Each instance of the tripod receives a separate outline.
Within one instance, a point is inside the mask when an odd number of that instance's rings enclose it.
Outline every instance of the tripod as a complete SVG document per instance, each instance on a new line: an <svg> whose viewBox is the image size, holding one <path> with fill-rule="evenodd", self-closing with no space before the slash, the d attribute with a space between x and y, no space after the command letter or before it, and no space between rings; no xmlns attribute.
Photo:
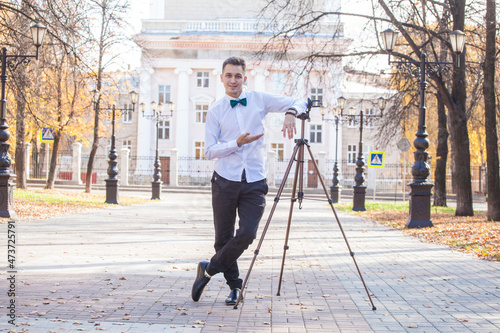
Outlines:
<svg viewBox="0 0 500 333"><path fill-rule="evenodd" d="M286 253L289 248L288 243L294 205L297 200L300 206L304 197L303 186L304 156L304 147L307 147L308 152L323 189L326 197L336 219L338 225L363 285L372 306L372 310L377 310L373 302L357 263L354 257L354 253L351 249L333 205L333 201L330 198L322 177L319 171L316 161L313 156L308 141L304 138L305 130L305 120L309 119L309 113L314 102L309 99L306 112L297 116L301 121L301 138L296 140L296 144L284 175L283 179L279 188L269 215L253 257L242 286L242 291L239 295L233 309L237 309L238 305L243 297L243 293L256 260L278 203L292 167L293 162L297 161L293 183L290 207L287 226L281 268L277 296L280 296Z"/></svg>

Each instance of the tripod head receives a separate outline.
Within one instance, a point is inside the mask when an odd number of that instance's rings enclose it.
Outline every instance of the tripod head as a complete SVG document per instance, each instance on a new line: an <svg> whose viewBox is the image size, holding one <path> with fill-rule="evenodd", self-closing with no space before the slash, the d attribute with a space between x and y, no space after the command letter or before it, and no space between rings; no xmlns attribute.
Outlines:
<svg viewBox="0 0 500 333"><path fill-rule="evenodd" d="M322 105L321 100L312 100L309 98L308 97L306 112L299 115L297 117L302 120L306 120L310 119L309 113L310 113L312 107L321 107Z"/></svg>

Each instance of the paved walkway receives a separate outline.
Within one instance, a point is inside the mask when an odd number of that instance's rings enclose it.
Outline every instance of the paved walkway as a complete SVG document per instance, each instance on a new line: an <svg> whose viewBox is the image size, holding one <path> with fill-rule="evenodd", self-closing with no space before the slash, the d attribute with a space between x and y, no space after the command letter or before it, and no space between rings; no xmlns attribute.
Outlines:
<svg viewBox="0 0 500 333"><path fill-rule="evenodd" d="M500 332L500 263L482 261L442 246L423 243L398 231L339 212L340 221L377 309L373 310L330 208L325 201L304 200L301 211L295 204L281 295L276 297L290 200L282 196L250 277L244 301L236 310L223 304L228 290L221 275L212 278L199 302L192 302L190 292L198 261L208 259L212 253L213 234L209 193L166 193L161 201L138 206L121 206L35 221L17 222L16 328L7 323L8 285L5 260L7 256L6 225L2 224L0 251L2 259L0 279L0 331L35 332L72 332L91 331L126 332L456 332ZM257 245L256 240L242 258L240 267L245 274ZM274 203L272 194L268 202L268 209Z"/></svg>

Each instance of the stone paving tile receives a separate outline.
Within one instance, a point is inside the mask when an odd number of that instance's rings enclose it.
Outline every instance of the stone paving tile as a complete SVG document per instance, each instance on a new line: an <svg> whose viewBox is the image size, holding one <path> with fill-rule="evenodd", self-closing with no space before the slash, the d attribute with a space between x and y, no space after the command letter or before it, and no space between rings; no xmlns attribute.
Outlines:
<svg viewBox="0 0 500 333"><path fill-rule="evenodd" d="M249 279L244 301L236 310L223 304L228 291L222 276L214 276L199 302L191 302L190 293L198 261L208 259L212 253L213 235L209 194L168 193L162 201L139 206L113 208L51 218L46 220L18 222L19 249L16 300L16 332L74 332L102 330L108 332L267 332L273 333L312 332L489 332L500 331L500 269L498 262L481 261L443 246L423 243L400 232L339 212L340 222L355 257L351 256L330 208L325 202L304 201L302 210L294 210L279 297L278 290L289 205L281 199ZM242 257L240 267L244 275L253 257L258 239ZM5 303L0 305L0 331L8 332L13 327L7 323ZM377 310L374 311L354 264L356 260ZM5 288L6 273L3 269L0 273L0 288ZM5 240L0 246L0 253L6 253ZM268 208L272 205L273 198L269 197ZM261 231L266 221L266 215L261 225Z"/></svg>

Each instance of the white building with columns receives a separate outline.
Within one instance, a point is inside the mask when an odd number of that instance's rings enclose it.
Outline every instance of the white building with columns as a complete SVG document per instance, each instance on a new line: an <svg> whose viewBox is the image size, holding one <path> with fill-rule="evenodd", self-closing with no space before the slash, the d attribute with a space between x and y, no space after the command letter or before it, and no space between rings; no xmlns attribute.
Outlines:
<svg viewBox="0 0 500 333"><path fill-rule="evenodd" d="M152 114L150 102L175 103L173 115L158 122L158 134L154 122L137 112L133 118L137 126L132 135L124 133L120 135L125 138L133 156L154 156L158 137L158 152L164 165L173 154L195 161L204 159L204 128L206 113L211 106L225 94L220 78L222 63L229 56L241 56L247 60L247 89L265 91L271 93L292 95L304 99L318 99L331 109L337 105L337 98L342 95L349 98L348 105L375 113L377 94L380 89L367 85L358 85L355 91L345 91L354 85L346 83L341 59L320 71L304 71L294 62L277 61L268 57L263 60L257 58L256 54L268 41L270 33L265 25L267 21L255 19L265 1L240 2L221 0L186 0L180 1L150 0L150 16L143 20L141 32L134 37L142 52L141 66L139 70L140 84L140 102L146 105L145 115ZM318 109L313 109L309 121L305 123L305 137L309 142L316 159L339 160L351 160L354 146L358 144L359 138L354 130L345 124L341 128L337 138L334 121L325 121ZM291 156L295 142L282 137L281 128L284 115L271 113L266 120L266 134L265 139L268 151L273 152L277 162L286 160ZM314 43L327 43L328 50L341 53L347 50L350 42L343 37L342 24L337 17L321 23L321 33L314 38ZM302 54L310 47L311 39L295 38L294 49L288 52L289 58ZM151 160L138 158L134 173L139 174L151 168ZM326 0L320 5L324 11L340 8L340 0ZM387 158L399 163L399 155L396 149L390 149ZM378 148L373 140L363 145L372 149ZM370 140L369 131L375 131L374 127L366 129L366 139ZM170 114L166 105L163 114ZM339 148L335 156L336 140ZM162 169L168 170L168 166L162 165Z"/></svg>

